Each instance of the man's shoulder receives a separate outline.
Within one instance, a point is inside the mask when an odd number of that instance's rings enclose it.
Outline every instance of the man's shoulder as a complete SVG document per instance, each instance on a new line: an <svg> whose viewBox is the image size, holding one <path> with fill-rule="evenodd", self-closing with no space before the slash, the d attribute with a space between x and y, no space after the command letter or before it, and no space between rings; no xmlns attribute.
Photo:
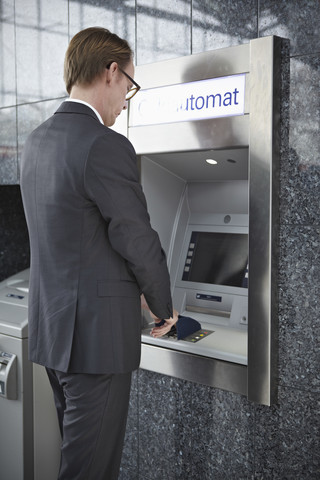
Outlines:
<svg viewBox="0 0 320 480"><path fill-rule="evenodd" d="M101 125L100 124L101 128L95 133L97 133L95 141L102 144L108 145L109 147L113 147L132 151L135 155L135 151L133 146L126 136L108 127Z"/></svg>
<svg viewBox="0 0 320 480"><path fill-rule="evenodd" d="M133 177L136 179L136 170L137 168L136 153L132 144L125 136L109 128L105 128L103 133L91 138L91 144L89 148L89 153L86 159L86 168L95 170L96 172L100 172L99 175L107 168L109 173L117 171L125 172L132 172Z"/></svg>
<svg viewBox="0 0 320 480"><path fill-rule="evenodd" d="M44 122L37 126L27 135L25 143L25 148L28 144L32 144L36 141L37 137L40 140L45 135L47 131L50 126L52 119L52 117L47 118Z"/></svg>

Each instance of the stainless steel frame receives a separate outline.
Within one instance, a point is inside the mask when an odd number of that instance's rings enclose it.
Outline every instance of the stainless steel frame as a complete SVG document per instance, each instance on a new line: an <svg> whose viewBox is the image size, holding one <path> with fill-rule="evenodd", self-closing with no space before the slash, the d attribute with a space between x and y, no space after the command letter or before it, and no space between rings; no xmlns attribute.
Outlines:
<svg viewBox="0 0 320 480"><path fill-rule="evenodd" d="M280 104L280 81L281 39L273 36L250 42L250 75L252 79L250 91L250 106L249 211L249 242L250 282L249 297L248 364L248 398L258 403L269 405L276 401L277 350L278 290L277 282L279 213L278 204L279 186Z"/></svg>
<svg viewBox="0 0 320 480"><path fill-rule="evenodd" d="M270 405L276 400L275 380L276 362L275 334L277 321L277 285L278 199L279 121L280 49L281 39L274 36L253 40L248 44L137 67L135 78L144 89L242 73L246 73L245 115L241 116L191 122L128 128L128 136L136 149L138 155L164 152L249 147L249 310L248 333L248 367L149 345L143 344L141 368L247 395L248 399L261 404Z"/></svg>

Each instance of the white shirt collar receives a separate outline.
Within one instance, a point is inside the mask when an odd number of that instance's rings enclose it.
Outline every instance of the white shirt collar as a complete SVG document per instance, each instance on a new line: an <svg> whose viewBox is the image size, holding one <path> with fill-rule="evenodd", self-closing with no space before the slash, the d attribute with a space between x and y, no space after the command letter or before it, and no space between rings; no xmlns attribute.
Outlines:
<svg viewBox="0 0 320 480"><path fill-rule="evenodd" d="M100 114L99 113L93 106L86 102L82 100L76 99L67 98L65 101L80 103L85 105L92 109L97 116L100 122L104 125L104 123Z"/></svg>

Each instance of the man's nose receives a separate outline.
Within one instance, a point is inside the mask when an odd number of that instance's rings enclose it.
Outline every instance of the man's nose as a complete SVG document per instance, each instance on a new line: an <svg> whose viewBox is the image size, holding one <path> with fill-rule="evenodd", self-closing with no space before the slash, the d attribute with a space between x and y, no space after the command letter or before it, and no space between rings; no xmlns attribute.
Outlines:
<svg viewBox="0 0 320 480"><path fill-rule="evenodd" d="M123 110L126 110L128 107L128 101L126 100L123 107Z"/></svg>

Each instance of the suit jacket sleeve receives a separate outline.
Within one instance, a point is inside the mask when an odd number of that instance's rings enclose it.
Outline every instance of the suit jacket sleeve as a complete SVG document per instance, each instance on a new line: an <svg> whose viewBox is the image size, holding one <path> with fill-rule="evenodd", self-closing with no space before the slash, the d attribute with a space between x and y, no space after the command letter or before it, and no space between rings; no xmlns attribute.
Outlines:
<svg viewBox="0 0 320 480"><path fill-rule="evenodd" d="M172 303L170 289L170 282L165 255L162 249L158 235L151 227L145 197L140 184L135 152L130 142L123 136L109 130L105 135L97 138L92 146L86 163L85 176L85 188L90 198L96 203L107 225L109 240L114 250L118 252L126 261L128 267L135 277L139 286L145 297L152 312L160 318L168 318L172 316Z"/></svg>

